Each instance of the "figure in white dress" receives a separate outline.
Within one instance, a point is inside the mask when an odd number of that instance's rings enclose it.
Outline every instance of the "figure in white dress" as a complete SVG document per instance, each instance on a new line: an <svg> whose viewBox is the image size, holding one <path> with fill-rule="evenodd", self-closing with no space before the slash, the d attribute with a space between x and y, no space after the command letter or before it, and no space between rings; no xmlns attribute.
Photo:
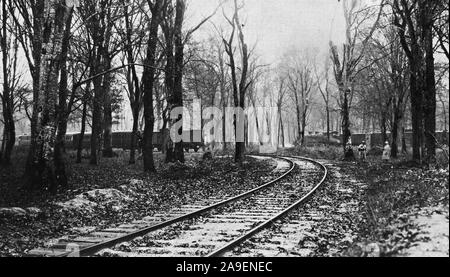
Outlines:
<svg viewBox="0 0 450 277"><path fill-rule="evenodd" d="M383 153L382 160L387 161L391 160L390 159L391 152L391 148L388 141L386 141L385 144Z"/></svg>

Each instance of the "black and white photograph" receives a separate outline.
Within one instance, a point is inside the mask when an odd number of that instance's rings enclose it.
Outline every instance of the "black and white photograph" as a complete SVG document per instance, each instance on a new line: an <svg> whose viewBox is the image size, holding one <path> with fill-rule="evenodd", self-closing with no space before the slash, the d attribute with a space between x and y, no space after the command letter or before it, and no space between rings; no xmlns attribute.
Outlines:
<svg viewBox="0 0 450 277"><path fill-rule="evenodd" d="M168 273L194 273L202 277L217 272L280 272L281 264L317 258L370 258L449 257L449 0L0 0L0 265L5 258L45 259L61 257L106 259L143 258L149 261L174 260L163 269Z"/></svg>

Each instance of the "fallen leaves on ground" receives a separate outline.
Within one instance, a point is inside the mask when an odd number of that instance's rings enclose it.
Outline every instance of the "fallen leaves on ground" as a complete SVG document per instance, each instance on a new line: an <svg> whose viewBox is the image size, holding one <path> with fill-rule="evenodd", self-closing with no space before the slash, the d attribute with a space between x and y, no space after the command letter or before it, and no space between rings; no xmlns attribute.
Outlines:
<svg viewBox="0 0 450 277"><path fill-rule="evenodd" d="M42 193L26 197L21 197L20 190L16 190L18 194L13 196L11 191L0 198L10 196L10 199L1 199L0 204L7 206L35 206L41 209L42 213L37 217L27 216L8 218L0 218L0 256L23 256L27 251L43 245L47 240L65 235L76 235L80 233L76 227L84 227L95 226L98 230L139 219L157 212L164 212L171 208L213 197L222 198L235 194L240 191L253 188L261 184L261 180L268 177L276 165L271 161L250 159L240 167L229 158L219 158L205 162L199 159L189 160L182 168L171 165L160 166L158 173L151 175L143 174L139 164L124 167L124 161L119 159L104 159L97 168L86 164L70 164L70 182L72 186L70 190L61 192L57 195ZM96 204L94 209L68 209L57 205L67 201L71 201L77 197ZM114 189L115 195L122 194L133 201L106 201L101 193L108 189ZM8 176L8 184L0 186L1 191L8 189L20 179L20 171L14 172L15 176ZM3 170L0 174L6 174Z"/></svg>

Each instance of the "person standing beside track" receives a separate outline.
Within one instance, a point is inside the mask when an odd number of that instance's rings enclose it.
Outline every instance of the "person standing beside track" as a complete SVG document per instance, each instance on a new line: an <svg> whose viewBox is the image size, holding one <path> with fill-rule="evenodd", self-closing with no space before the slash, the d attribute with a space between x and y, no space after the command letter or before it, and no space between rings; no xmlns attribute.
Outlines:
<svg viewBox="0 0 450 277"><path fill-rule="evenodd" d="M383 153L382 158L383 161L388 161L390 160L391 148L388 141L386 141L385 144Z"/></svg>
<svg viewBox="0 0 450 277"><path fill-rule="evenodd" d="M364 141L359 145L358 149L359 155L360 160L365 161L367 157L367 146L365 141Z"/></svg>

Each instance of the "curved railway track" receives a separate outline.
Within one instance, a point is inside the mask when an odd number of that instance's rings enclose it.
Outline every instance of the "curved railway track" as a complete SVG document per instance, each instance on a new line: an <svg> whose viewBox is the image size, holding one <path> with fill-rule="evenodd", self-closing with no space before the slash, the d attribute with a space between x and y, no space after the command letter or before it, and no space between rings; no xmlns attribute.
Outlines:
<svg viewBox="0 0 450 277"><path fill-rule="evenodd" d="M208 258L209 257L219 256L229 251L230 251L241 243L247 240L257 233L270 225L279 219L283 217L309 199L319 188L325 181L328 175L328 171L326 167L322 164L316 161L309 159L296 157L292 159L302 159L314 164L322 168L323 172L323 176L317 184L316 184L299 199L295 201L286 207L280 212L276 214L262 223L256 226L252 229L248 231L244 234L225 245L218 249L208 254ZM273 198L277 199L278 197Z"/></svg>
<svg viewBox="0 0 450 277"><path fill-rule="evenodd" d="M282 157L254 156L256 157L277 159L279 164L277 169L281 175L275 179L268 182L256 188L212 205L187 205L175 210L168 214L157 214L132 223L90 234L86 236L59 242L50 249L36 251L30 255L51 256L91 256L95 255L142 256L220 256L228 252L263 229L267 228L274 222L281 218L306 201L324 183L328 172L325 166L316 161L300 157Z"/></svg>

